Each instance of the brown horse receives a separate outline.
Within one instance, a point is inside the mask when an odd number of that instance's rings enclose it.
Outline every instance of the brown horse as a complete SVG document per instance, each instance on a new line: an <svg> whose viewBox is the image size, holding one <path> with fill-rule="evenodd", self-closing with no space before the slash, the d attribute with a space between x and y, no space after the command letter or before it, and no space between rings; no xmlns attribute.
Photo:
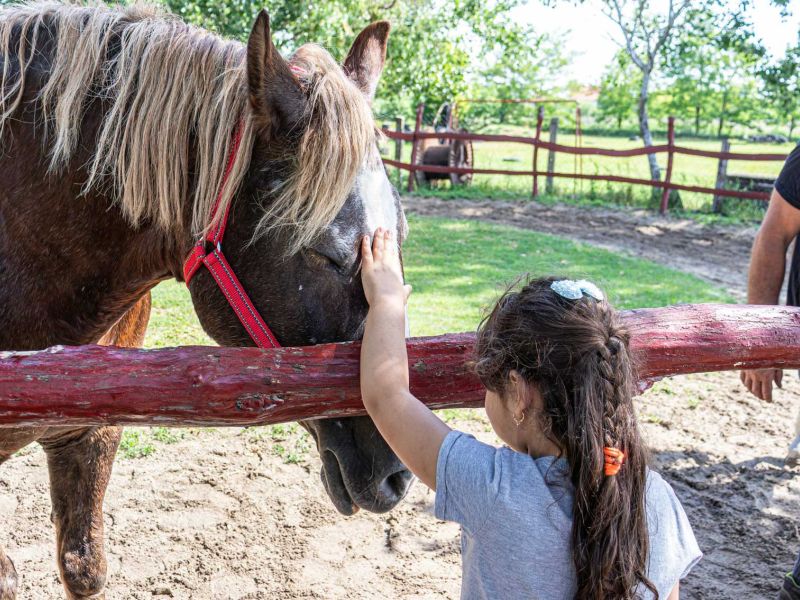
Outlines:
<svg viewBox="0 0 800 600"><path fill-rule="evenodd" d="M405 218L378 155L370 103L385 60L388 23L375 23L360 33L341 67L321 48L306 44L286 61L272 43L268 15L259 14L247 45L227 41L150 8L111 9L46 2L0 9L1 90L0 118L0 349L41 349L56 344L141 344L149 312L149 290L163 279L182 278L182 263L194 244L211 225L211 208L217 197L230 209L224 252L254 304L283 346L358 339L367 309L358 273L360 237L380 226L396 229L399 240L405 236ZM68 598L102 598L106 571L103 546L102 503L121 429L96 426L88 429L26 428L0 430L0 464L28 443L39 441L47 453L60 573ZM322 456L322 480L336 508L346 515L358 510L387 511L404 497L412 478L366 418L306 422ZM221 345L254 344L206 269L201 269L190 281L191 298L204 329ZM0 600L14 599L17 576L11 561L0 548ZM237 130L241 141L228 177L223 177Z"/></svg>

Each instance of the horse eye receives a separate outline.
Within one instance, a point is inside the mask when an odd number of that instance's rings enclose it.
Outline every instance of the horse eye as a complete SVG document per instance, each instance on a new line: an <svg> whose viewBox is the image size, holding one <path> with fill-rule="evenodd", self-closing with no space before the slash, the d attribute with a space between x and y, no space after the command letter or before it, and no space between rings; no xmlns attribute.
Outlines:
<svg viewBox="0 0 800 600"><path fill-rule="evenodd" d="M342 269L335 259L313 248L307 248L303 250L303 254L311 265L317 268L326 268L338 270Z"/></svg>

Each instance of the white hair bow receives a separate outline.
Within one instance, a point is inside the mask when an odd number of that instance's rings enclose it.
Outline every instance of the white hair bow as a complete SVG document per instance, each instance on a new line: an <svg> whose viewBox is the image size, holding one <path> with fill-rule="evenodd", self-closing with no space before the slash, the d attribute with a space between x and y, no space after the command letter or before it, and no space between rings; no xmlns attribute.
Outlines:
<svg viewBox="0 0 800 600"><path fill-rule="evenodd" d="M559 280L552 283L550 287L555 292L566 299L575 300L582 298L585 294L599 301L604 299L604 293L594 284L586 280Z"/></svg>

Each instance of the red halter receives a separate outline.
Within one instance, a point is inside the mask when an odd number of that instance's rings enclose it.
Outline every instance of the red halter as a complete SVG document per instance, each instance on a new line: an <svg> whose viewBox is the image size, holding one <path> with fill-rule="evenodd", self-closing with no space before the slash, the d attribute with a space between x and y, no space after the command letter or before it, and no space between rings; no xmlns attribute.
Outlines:
<svg viewBox="0 0 800 600"><path fill-rule="evenodd" d="M229 202L224 213L215 227L210 230L203 239L199 240L185 261L183 269L184 278L187 286L198 269L203 265L208 269L245 329L258 347L265 348L281 347L276 338L255 307L223 254L221 245L229 215L231 202ZM231 172L240 146L242 134L242 126L240 123L234 134L227 163L216 199L210 216L212 221L217 214L222 198L222 194Z"/></svg>

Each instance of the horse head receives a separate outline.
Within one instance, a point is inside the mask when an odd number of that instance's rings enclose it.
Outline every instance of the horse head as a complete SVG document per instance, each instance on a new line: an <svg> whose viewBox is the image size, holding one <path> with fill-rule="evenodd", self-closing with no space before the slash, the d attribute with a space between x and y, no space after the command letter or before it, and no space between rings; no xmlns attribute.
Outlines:
<svg viewBox="0 0 800 600"><path fill-rule="evenodd" d="M358 35L342 67L323 49L313 45L302 46L287 60L281 56L272 42L268 15L262 10L255 23L246 48L246 78L249 101L242 126L246 131L240 152L250 156L240 175L240 183L230 198L230 214L223 244L226 257L253 303L281 345L303 345L360 339L368 307L360 280L359 240L380 226L394 230L400 243L406 234L406 223L397 193L388 179L377 148L378 137L370 106L384 64L389 25L384 22L373 23ZM334 505L343 514L353 514L359 507L376 512L388 511L403 498L412 482L411 474L387 446L368 417L303 422L315 440L322 459L321 478ZM204 330L219 344L230 346L254 345L209 271L200 269L189 283L193 304Z"/></svg>

